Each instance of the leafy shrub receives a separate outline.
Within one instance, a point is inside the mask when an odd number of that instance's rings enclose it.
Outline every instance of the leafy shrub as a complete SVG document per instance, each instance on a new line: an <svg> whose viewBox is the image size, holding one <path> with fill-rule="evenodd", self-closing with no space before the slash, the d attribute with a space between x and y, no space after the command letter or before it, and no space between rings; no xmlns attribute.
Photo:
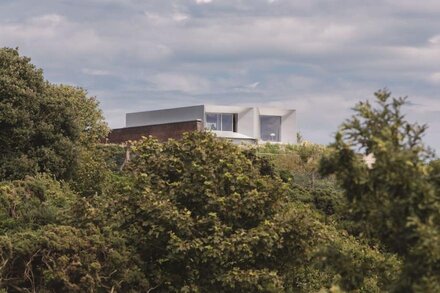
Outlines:
<svg viewBox="0 0 440 293"><path fill-rule="evenodd" d="M28 177L23 180L0 183L0 288L4 288L9 292L21 291L44 292L86 292L120 290L124 291L132 289L140 290L150 288L136 264L135 255L126 247L124 239L108 230L104 233L100 228L89 223L79 229L73 223L81 220L72 218L72 208L77 198L67 186L52 179L46 175L39 175L35 177Z"/></svg>
<svg viewBox="0 0 440 293"><path fill-rule="evenodd" d="M294 145L265 144L257 148L257 152L259 156L269 159L271 163L273 163L282 177L286 180L292 179L292 182L299 184L305 187L325 187L334 183L327 178L326 179L320 178L318 170L319 165L319 161L326 152L327 148L321 145L304 142L303 143Z"/></svg>
<svg viewBox="0 0 440 293"><path fill-rule="evenodd" d="M365 282L371 282L370 287L385 289L381 284L390 283L390 275L380 276L380 268L386 265L394 276L399 269L399 264L380 257L380 253L358 243L353 237L344 242L347 236L322 222L322 217L308 205L298 202L288 202L289 186L283 182L269 163L250 150L245 151L225 141L221 141L207 133L190 133L181 141L171 140L164 144L150 138L139 142L133 148L134 158L128 167L127 178L122 180L119 189L121 194L112 197L113 207L109 221L114 223L143 261L143 271L152 287L164 292L177 291L265 292L296 291L308 292L330 287L339 282L343 288L362 287ZM340 277L338 271L343 266L328 260L327 253L336 251L346 256L347 262L352 262L358 273L362 270L357 263L368 263L365 274L347 284L352 275L348 272ZM341 241L354 248L362 249L368 255L354 255L339 245ZM373 254L373 260L366 256Z"/></svg>
<svg viewBox="0 0 440 293"><path fill-rule="evenodd" d="M398 254L404 261L404 269L396 290L400 292L437 292L440 287L440 251L437 244L440 233L440 195L436 181L436 162L429 164L429 159L433 158L432 153L423 145L422 138L427 126L409 123L401 112L401 108L407 100L403 98L392 98L390 93L386 90L375 92L377 107L368 102L361 102L354 109L356 114L345 122L336 136L335 143L331 145L332 150L321 162L321 174L334 174L343 190L350 207L349 211L360 236L379 246L386 251Z"/></svg>
<svg viewBox="0 0 440 293"><path fill-rule="evenodd" d="M52 173L57 179L71 179L75 174L77 167L81 163L78 159L81 153L93 151L93 146L106 136L108 130L95 98L88 97L86 91L80 88L61 85L54 85L44 80L42 71L31 64L29 58L20 56L16 49L0 48L0 129L0 145L2 152L0 159L0 180L9 179L21 179L28 175L34 175L39 172Z"/></svg>

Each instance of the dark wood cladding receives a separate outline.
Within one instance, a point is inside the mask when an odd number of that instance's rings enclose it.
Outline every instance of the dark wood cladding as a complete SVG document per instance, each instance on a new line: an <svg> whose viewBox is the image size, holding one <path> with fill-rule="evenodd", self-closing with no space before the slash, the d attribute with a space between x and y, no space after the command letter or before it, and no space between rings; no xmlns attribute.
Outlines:
<svg viewBox="0 0 440 293"><path fill-rule="evenodd" d="M203 126L201 120L194 120L196 121L191 121L171 123L163 124L142 126L121 128L117 129L113 129L110 133L107 138L107 143L117 143L117 144L126 142L130 140L133 141L141 139L142 136L147 136L151 135L152 137L156 138L160 141L165 141L171 138L176 139L180 139L185 132L199 131L203 131Z"/></svg>

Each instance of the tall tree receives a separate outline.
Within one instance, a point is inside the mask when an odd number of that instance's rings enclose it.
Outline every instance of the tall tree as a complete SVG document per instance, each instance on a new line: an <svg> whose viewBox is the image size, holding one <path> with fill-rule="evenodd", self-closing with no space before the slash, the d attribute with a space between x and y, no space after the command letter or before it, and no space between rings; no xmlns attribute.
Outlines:
<svg viewBox="0 0 440 293"><path fill-rule="evenodd" d="M95 99L88 97L84 89L67 86L56 86L44 80L42 71L31 64L29 58L20 56L17 49L3 48L0 52L0 144L3 154L0 158L0 179L15 179L41 172L48 172L61 179L67 179L71 178L78 166L79 159L82 149L98 142L108 131L101 112Z"/></svg>
<svg viewBox="0 0 440 293"><path fill-rule="evenodd" d="M427 126L409 123L400 109L406 102L406 98L391 98L391 93L383 89L375 93L377 107L368 102L361 102L354 108L355 114L342 125L332 146L333 151L321 163L321 171L324 175L335 174L351 205L351 216L357 224L357 233L391 252L397 253L405 259L405 268L398 290L420 290L424 292L438 292L440 288L439 267L440 263L439 250L434 244L439 234L440 223L439 212L440 195L429 177L433 170L427 162L434 156L421 142Z"/></svg>
<svg viewBox="0 0 440 293"><path fill-rule="evenodd" d="M208 133L191 133L184 136L183 140L160 143L151 138L140 141L133 146L134 157L129 166L119 194L115 194L99 211L105 211L111 217L109 221L126 236L128 242L146 263L142 266L150 284L160 292L186 291L191 292L309 292L318 290L336 283L346 290L361 288L368 291L385 289L395 275L398 265L394 258L386 259L378 251L362 245L333 228L322 223L317 213L304 203L287 201L289 189L268 161L257 156L254 150L245 151L229 142L220 140ZM391 272L382 275L383 271Z"/></svg>

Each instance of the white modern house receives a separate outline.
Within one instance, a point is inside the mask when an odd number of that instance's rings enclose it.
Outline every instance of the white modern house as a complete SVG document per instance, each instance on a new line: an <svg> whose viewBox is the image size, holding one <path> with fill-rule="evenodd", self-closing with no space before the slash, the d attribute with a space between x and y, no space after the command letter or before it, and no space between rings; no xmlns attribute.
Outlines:
<svg viewBox="0 0 440 293"><path fill-rule="evenodd" d="M244 142L253 143L263 143L267 142L276 143L296 143L296 111L292 109L288 109L260 107L225 106L215 105L199 105L194 106L130 113L126 113L126 129L147 126L171 125L185 122L196 121L202 124L205 130L212 131L219 137L226 138L238 143Z"/></svg>

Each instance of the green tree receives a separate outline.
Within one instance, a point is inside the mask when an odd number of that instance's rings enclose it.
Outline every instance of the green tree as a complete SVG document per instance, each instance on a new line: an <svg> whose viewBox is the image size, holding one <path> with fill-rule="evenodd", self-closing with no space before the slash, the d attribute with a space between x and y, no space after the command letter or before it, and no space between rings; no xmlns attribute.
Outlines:
<svg viewBox="0 0 440 293"><path fill-rule="evenodd" d="M351 290L361 288L372 290L385 289L399 269L399 262L394 258L388 259L379 252L359 243L333 227L324 224L320 215L309 206L300 202L287 202L289 189L269 163L251 150L244 151L238 147L204 133L186 134L182 141L171 140L166 143L160 143L153 139L146 139L133 146L133 159L128 166L127 177L121 181L120 194L114 194L99 210L110 210L108 221L117 227L144 261L143 270L151 285L161 292L179 291L204 292L273 292L288 291L311 292L338 284L344 289ZM91 221L106 218L95 214L89 217ZM343 256L344 261L334 262ZM381 274L385 269L390 273ZM348 266L352 269L342 269Z"/></svg>
<svg viewBox="0 0 440 293"><path fill-rule="evenodd" d="M23 180L0 183L0 289L5 289L9 292L75 292L144 291L148 290L149 286L137 265L136 255L125 245L125 241L119 236L113 233L103 226L99 227L90 223L79 225L87 221L79 218L74 205L82 203L66 184L58 182L46 175L39 175L35 177L27 177Z"/></svg>
<svg viewBox="0 0 440 293"><path fill-rule="evenodd" d="M153 139L143 140L133 147L134 158L129 167L134 180L133 191L125 196L121 196L117 208L122 224L129 240L137 248L141 258L146 260L145 269L151 281L163 291L274 291L280 291L283 287L282 279L276 268L275 258L273 253L280 244L280 231L273 218L277 210L281 208L279 199L286 197L286 186L275 176L261 174L264 166L255 164L238 148L225 141L217 140L212 135L194 133L186 136L182 141L172 141L162 144Z"/></svg>
<svg viewBox="0 0 440 293"><path fill-rule="evenodd" d="M55 86L44 80L42 71L31 64L29 58L20 56L16 49L2 48L0 53L0 145L2 152L0 159L0 179L8 179L23 178L27 175L33 175L39 172L49 172L61 179L71 179L78 166L80 158L86 150L85 149L99 142L107 134L107 128L101 112L95 99L89 98L84 90L69 86Z"/></svg>
<svg viewBox="0 0 440 293"><path fill-rule="evenodd" d="M350 204L351 219L358 225L354 232L373 243L380 245L385 250L396 253L404 258L404 271L396 290L403 292L411 291L436 292L440 291L439 256L438 242L439 228L439 195L430 179L432 170L427 161L432 157L431 152L423 146L422 139L427 127L407 122L400 108L405 104L406 98L391 98L390 92L383 90L375 93L377 108L368 102L361 102L354 109L356 114L342 125L335 142L331 147L334 151L321 161L321 170L324 175L335 174Z"/></svg>
<svg viewBox="0 0 440 293"><path fill-rule="evenodd" d="M0 183L0 289L11 291L61 292L122 292L154 290L160 292L190 291L195 292L312 292L337 286L344 290L355 292L364 291L369 292L386 291L399 272L400 264L397 258L358 242L355 238L339 230L309 205L299 201L287 200L292 190L281 179L268 161L257 156L255 152L242 149L208 134L195 133L186 135L182 141L170 141L163 144L149 138L135 145L133 161L129 165L126 173L113 175L111 188L100 196L82 197L74 193L66 183L56 181L51 176L41 174L21 180Z"/></svg>

